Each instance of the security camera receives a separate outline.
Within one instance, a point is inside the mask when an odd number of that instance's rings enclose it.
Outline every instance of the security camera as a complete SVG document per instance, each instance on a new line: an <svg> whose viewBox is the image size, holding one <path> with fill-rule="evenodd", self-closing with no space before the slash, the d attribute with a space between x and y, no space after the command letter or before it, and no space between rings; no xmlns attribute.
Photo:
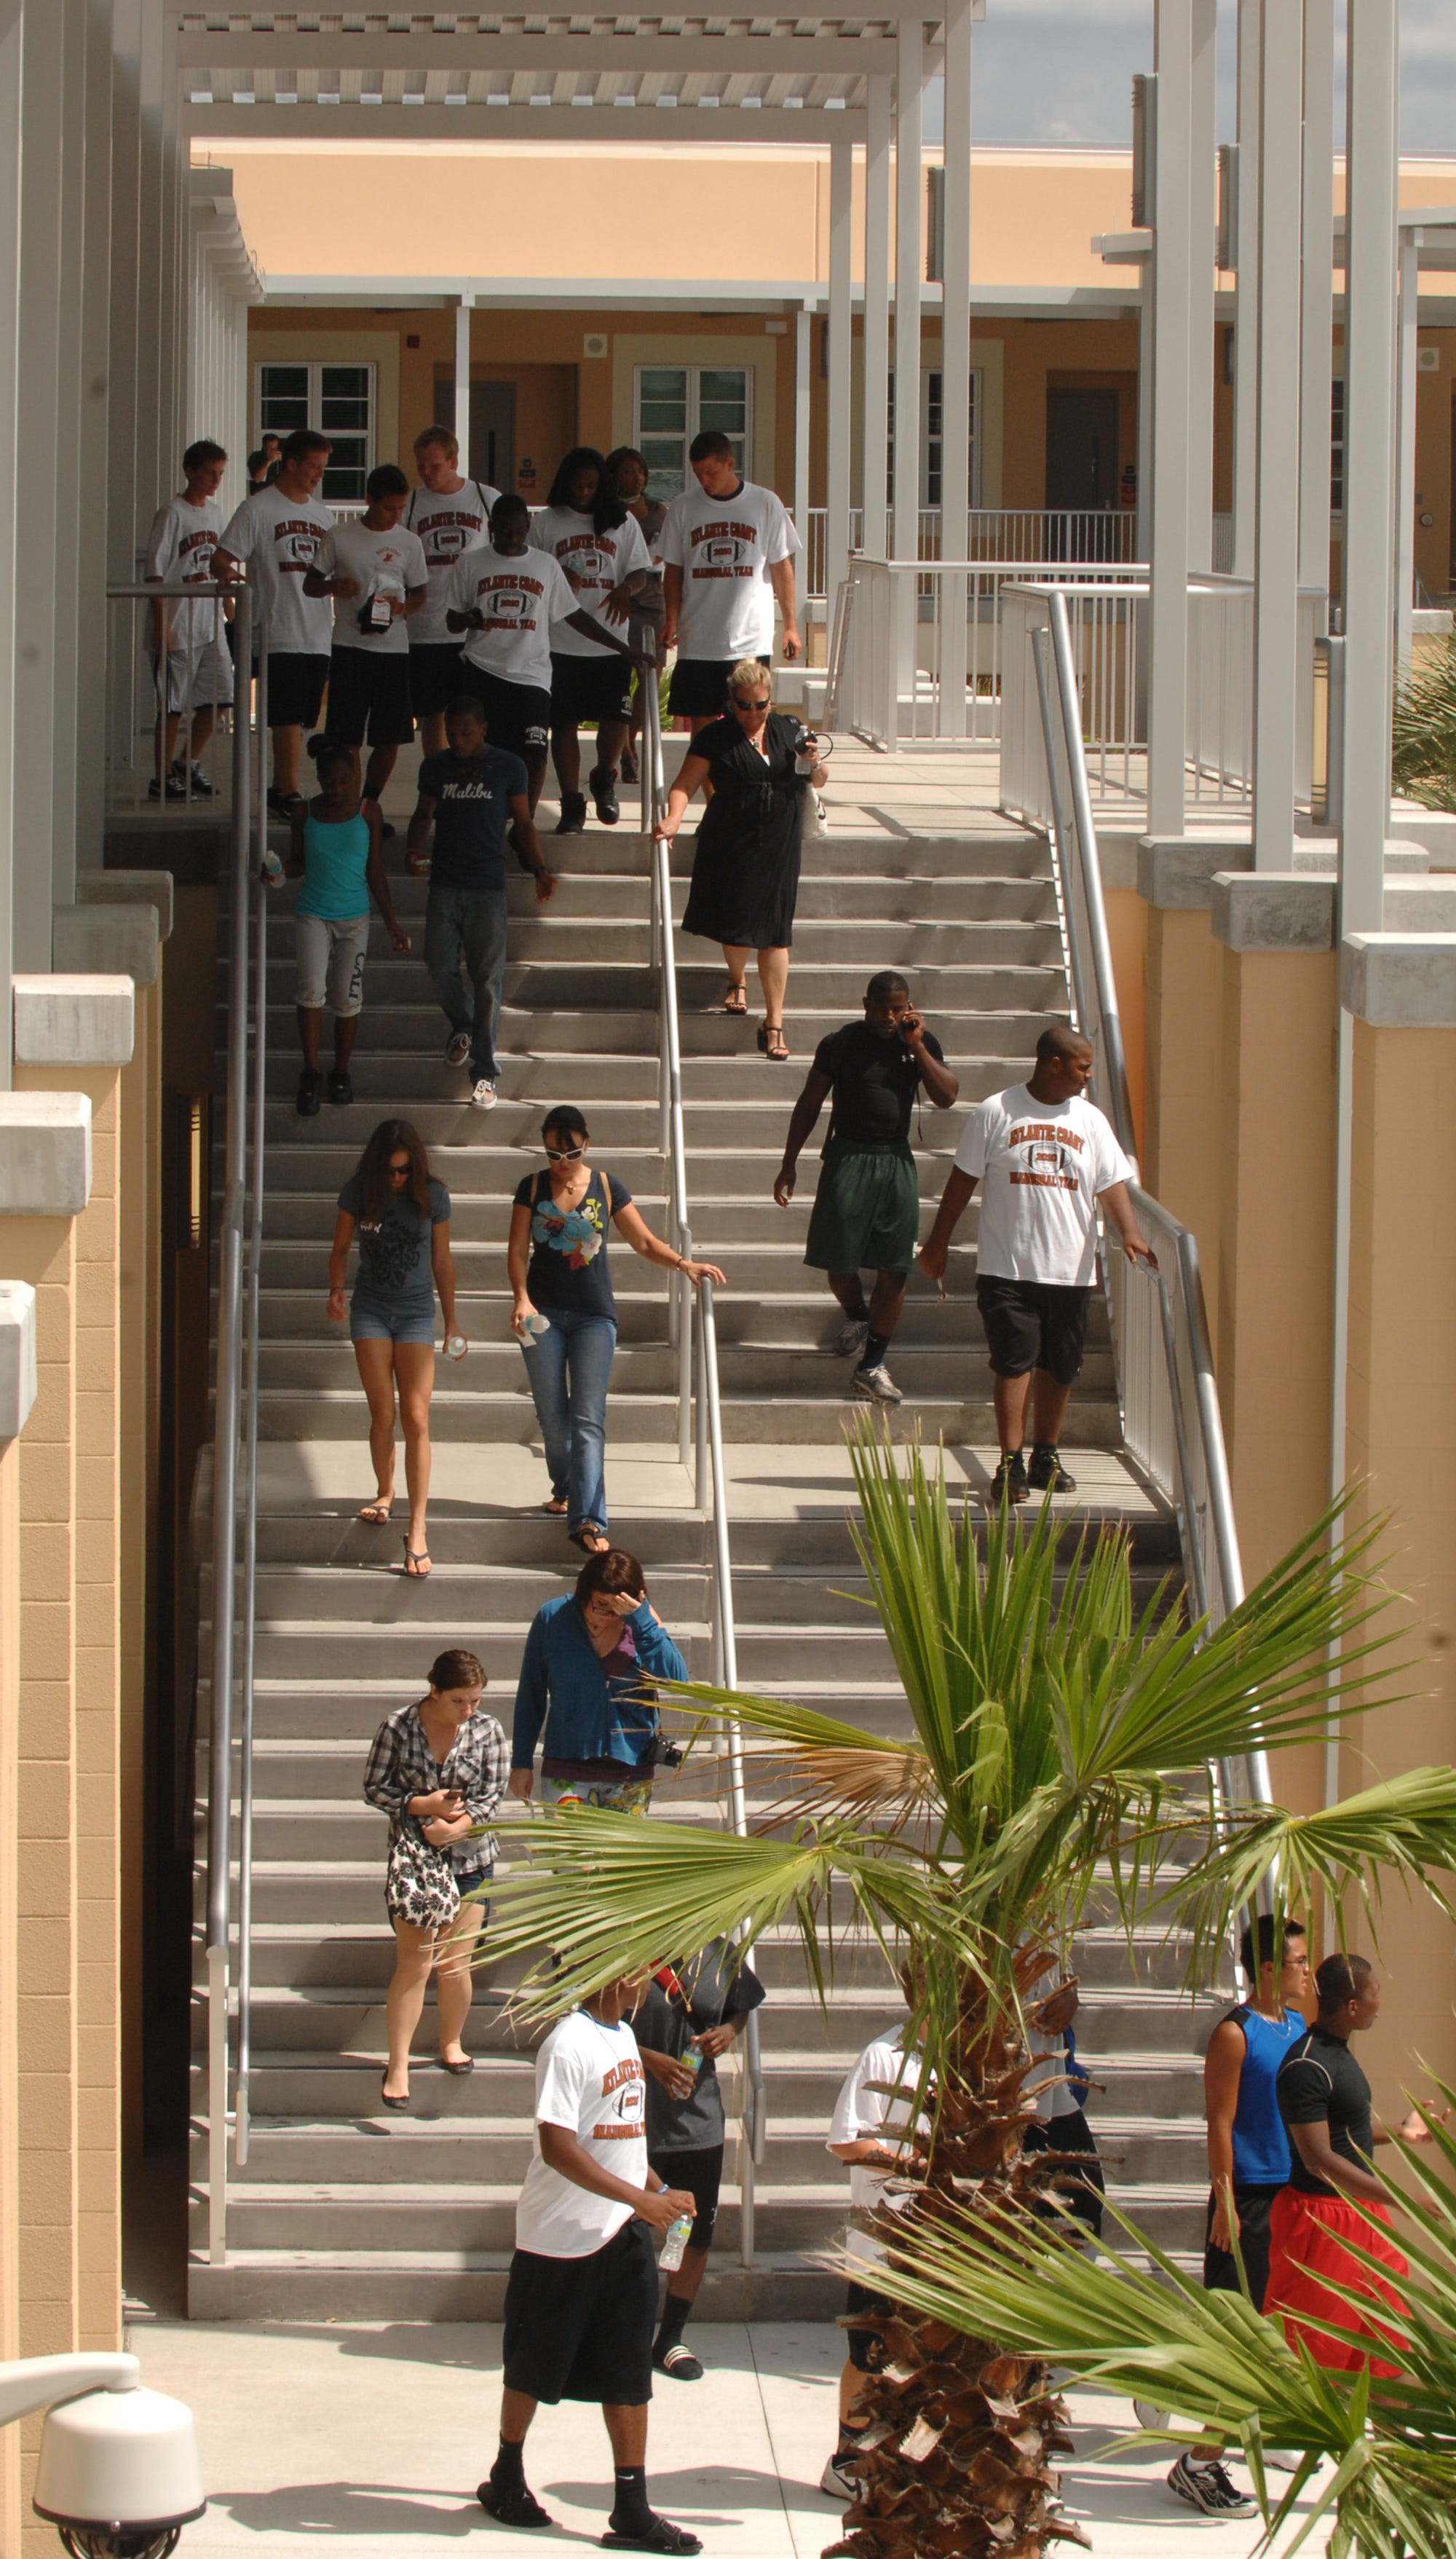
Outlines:
<svg viewBox="0 0 1456 2559"><path fill-rule="evenodd" d="M0 2366L0 2424L47 2406L33 2496L35 2513L56 2525L71 2559L169 2559L185 2525L201 2516L206 2504L192 2416L183 2402L140 2386L140 2368L134 2355L105 2353L63 2355Z"/></svg>

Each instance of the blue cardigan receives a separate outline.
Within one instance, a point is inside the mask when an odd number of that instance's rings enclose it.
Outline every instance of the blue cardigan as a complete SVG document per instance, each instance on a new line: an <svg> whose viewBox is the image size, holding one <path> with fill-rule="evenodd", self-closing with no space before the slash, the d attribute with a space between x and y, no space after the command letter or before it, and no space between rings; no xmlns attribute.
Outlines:
<svg viewBox="0 0 1456 2559"><path fill-rule="evenodd" d="M657 1727L656 1709L640 1695L643 1678L687 1679L687 1667L675 1643L644 1603L622 1623L632 1634L642 1671L638 1677L608 1676L575 1598L563 1595L543 1603L529 1628L517 1686L512 1732L512 1768L530 1768L544 1723L544 1755L565 1760L613 1759L637 1766Z"/></svg>

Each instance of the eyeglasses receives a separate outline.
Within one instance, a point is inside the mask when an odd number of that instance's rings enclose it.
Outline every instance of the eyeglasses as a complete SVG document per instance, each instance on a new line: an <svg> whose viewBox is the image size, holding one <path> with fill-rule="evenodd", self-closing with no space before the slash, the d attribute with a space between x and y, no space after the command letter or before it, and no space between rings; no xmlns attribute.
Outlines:
<svg viewBox="0 0 1456 2559"><path fill-rule="evenodd" d="M390 1161L387 1168L391 1179L401 1179L407 1177L411 1168L410 1159L407 1155L404 1159Z"/></svg>
<svg viewBox="0 0 1456 2559"><path fill-rule="evenodd" d="M738 711L759 710L767 711L771 706L771 697L752 697L734 696L734 706Z"/></svg>
<svg viewBox="0 0 1456 2559"><path fill-rule="evenodd" d="M564 1148L554 1148L548 1145L544 1149L548 1162L566 1162L578 1159L584 1153L584 1147L580 1145Z"/></svg>

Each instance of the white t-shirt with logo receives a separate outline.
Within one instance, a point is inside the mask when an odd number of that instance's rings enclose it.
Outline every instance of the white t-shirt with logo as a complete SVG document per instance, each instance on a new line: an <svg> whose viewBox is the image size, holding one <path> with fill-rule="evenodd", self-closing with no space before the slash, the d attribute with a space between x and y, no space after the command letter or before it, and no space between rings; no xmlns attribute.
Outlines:
<svg viewBox="0 0 1456 2559"><path fill-rule="evenodd" d="M635 2034L626 2022L610 2027L579 2009L553 2027L535 2055L535 2122L565 2128L609 2173L635 2187L647 2187L646 2077ZM515 2245L528 2253L560 2258L584 2257L601 2250L632 2217L632 2205L590 2192L548 2166L537 2148L527 2171L516 2207Z"/></svg>
<svg viewBox="0 0 1456 2559"><path fill-rule="evenodd" d="M831 2119L826 2148L862 2140L879 2140L892 2147L908 2145L913 2134L930 2135L930 2117L916 2111L913 2101L919 2085L921 2055L904 2051L903 2029L897 2027L868 2043L840 2089ZM885 2253L882 2244L858 2222L884 2203L893 2209L905 2210L911 2195L885 2192L889 2171L862 2164L850 2165L850 2203L852 2219L847 2238L847 2256L862 2265L873 2266Z"/></svg>
<svg viewBox="0 0 1456 2559"><path fill-rule="evenodd" d="M529 548L521 554L505 555L486 543L463 554L451 572L445 599L446 607L462 613L479 608L485 617L485 629L471 629L464 637L464 656L474 665L503 680L549 690L551 679L551 625L577 608L577 600L553 554Z"/></svg>
<svg viewBox="0 0 1456 2559"><path fill-rule="evenodd" d="M449 632L445 618L448 607L447 590L455 561L466 551L490 540L489 516L501 493L489 485L467 478L458 491L441 496L420 485L411 492L402 523L419 536L423 546L428 578L428 598L408 623L408 646L444 645L458 648L458 637Z"/></svg>
<svg viewBox="0 0 1456 2559"><path fill-rule="evenodd" d="M678 655L686 659L728 662L773 651L775 601L769 570L802 547L784 504L772 490L746 482L730 499L710 498L695 481L669 503L658 546L661 559L682 569L682 594L678 622Z"/></svg>
<svg viewBox="0 0 1456 2559"><path fill-rule="evenodd" d="M255 590L257 619L267 625L270 650L327 656L332 646L332 612L330 599L305 596L302 581L324 535L335 527L335 518L319 500L287 498L274 483L243 502L222 533L222 548L249 565L249 582Z"/></svg>
<svg viewBox="0 0 1456 2559"><path fill-rule="evenodd" d="M213 498L196 507L182 494L162 505L153 521L145 552L144 577L168 584L208 581L214 576L214 553L221 535L221 516ZM221 638L223 617L221 599L201 596L192 602L175 598L166 600L170 649L197 650Z"/></svg>
<svg viewBox="0 0 1456 2559"><path fill-rule="evenodd" d="M978 1275L1058 1285L1091 1286L1094 1275L1096 1243L1094 1217L1096 1198L1114 1184L1134 1177L1134 1169L1102 1112L1081 1095L1056 1104L1040 1102L1023 1083L980 1102L968 1115L954 1157L958 1169L982 1182L977 1258Z"/></svg>
<svg viewBox="0 0 1456 2559"><path fill-rule="evenodd" d="M652 569L652 557L636 519L629 515L620 528L597 533L590 514L569 508L545 508L532 518L528 537L530 547L552 554L576 582L572 609L583 609L601 621L607 596L622 579L637 571ZM597 659L612 654L602 645L567 629L553 635L552 647L557 655ZM621 636L626 637L626 624L620 626Z"/></svg>
<svg viewBox="0 0 1456 2559"><path fill-rule="evenodd" d="M376 594L403 595L426 584L425 556L419 536L399 525L384 530L372 530L362 519L340 523L321 540L313 565L322 576L342 575L358 582L359 594L334 597L333 646L363 649L372 654L404 655L408 647L408 624L401 615L377 630L361 628L360 617L369 597Z"/></svg>

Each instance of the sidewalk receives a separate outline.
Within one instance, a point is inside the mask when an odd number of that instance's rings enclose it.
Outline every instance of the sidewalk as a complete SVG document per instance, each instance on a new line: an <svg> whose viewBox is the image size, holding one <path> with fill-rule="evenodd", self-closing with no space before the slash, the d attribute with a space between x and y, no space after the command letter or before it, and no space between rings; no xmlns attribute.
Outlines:
<svg viewBox="0 0 1456 2559"><path fill-rule="evenodd" d="M148 2383L188 2400L198 2422L210 2511L184 2535L179 2559L296 2559L319 2552L346 2559L422 2559L468 2541L474 2554L519 2552L523 2537L491 2524L473 2494L494 2453L501 2330L487 2327L204 2325L140 2320L128 2334ZM699 2385L657 2384L649 2449L649 2489L659 2508L701 2534L708 2559L813 2559L840 2532L843 2510L815 2486L832 2435L841 2337L831 2326L700 2326L691 2334L710 2370ZM1064 2493L1099 2559L1164 2559L1185 2541L1213 2559L1244 2559L1259 2539L1256 2521L1213 2522L1184 2512L1164 2490L1165 2449L1095 2465L1088 2457L1131 2421L1127 2404L1083 2392L1073 2400L1080 2458L1064 2471ZM597 2548L610 2500L609 2452L597 2411L565 2405L540 2411L529 2441L527 2478L558 2525L541 2547Z"/></svg>

